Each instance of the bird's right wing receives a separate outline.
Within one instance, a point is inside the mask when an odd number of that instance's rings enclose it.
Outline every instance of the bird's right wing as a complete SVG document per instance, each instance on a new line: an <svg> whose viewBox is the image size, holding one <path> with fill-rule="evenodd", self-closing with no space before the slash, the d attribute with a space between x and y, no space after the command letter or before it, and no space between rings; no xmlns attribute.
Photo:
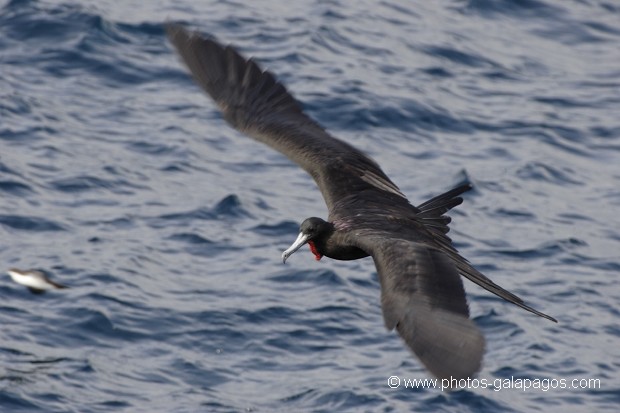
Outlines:
<svg viewBox="0 0 620 413"><path fill-rule="evenodd" d="M381 303L385 324L388 329L396 328L399 334L429 371L439 378L456 379L470 377L480 369L485 345L484 339L479 329L469 318L469 311L461 278L452 260L439 250L424 244L378 234L378 236L362 240L365 250L372 255L377 269L381 286Z"/></svg>
<svg viewBox="0 0 620 413"><path fill-rule="evenodd" d="M368 189L386 192L393 196L405 198L398 188L372 159L350 145L329 135L320 125L304 114L299 103L271 73L263 70L251 59L246 59L230 46L224 46L213 40L171 24L167 28L168 37L190 70L196 81L218 105L227 121L235 128L281 152L308 172L316 181L330 210L336 201Z"/></svg>

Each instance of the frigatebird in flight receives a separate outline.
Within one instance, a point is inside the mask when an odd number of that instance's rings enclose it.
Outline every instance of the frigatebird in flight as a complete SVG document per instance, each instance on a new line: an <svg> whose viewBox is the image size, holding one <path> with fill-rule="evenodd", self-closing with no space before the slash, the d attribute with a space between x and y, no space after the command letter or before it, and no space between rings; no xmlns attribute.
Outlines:
<svg viewBox="0 0 620 413"><path fill-rule="evenodd" d="M440 378L468 378L480 369L485 343L480 330L469 317L469 310L461 277L465 277L494 294L530 312L553 321L555 319L530 307L519 297L501 287L482 274L457 252L448 235L450 218L444 214L462 202L460 195L472 187L467 183L414 207L372 159L344 141L334 138L320 125L305 114L300 104L270 72L262 70L254 60L244 58L234 47L222 45L215 40L187 30L177 25L168 25L167 32L169 39L199 85L218 105L226 121L236 129L282 153L305 170L316 182L328 207L328 220L312 217L303 221L298 238L282 255L284 261L306 243L318 260L324 256L339 260L351 260L371 256L375 263L381 287L381 304L385 325L390 330L395 328L414 353L432 374Z"/></svg>

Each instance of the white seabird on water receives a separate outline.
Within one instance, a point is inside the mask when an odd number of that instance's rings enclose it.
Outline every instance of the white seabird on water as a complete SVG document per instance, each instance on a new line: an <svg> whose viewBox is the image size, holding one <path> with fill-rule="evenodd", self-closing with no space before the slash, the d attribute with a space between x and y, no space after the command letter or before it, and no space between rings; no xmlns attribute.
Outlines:
<svg viewBox="0 0 620 413"><path fill-rule="evenodd" d="M26 286L33 294L40 294L48 290L69 288L66 286L58 283L51 280L44 272L36 270L21 270L16 268L12 268L7 271L11 278L17 283Z"/></svg>

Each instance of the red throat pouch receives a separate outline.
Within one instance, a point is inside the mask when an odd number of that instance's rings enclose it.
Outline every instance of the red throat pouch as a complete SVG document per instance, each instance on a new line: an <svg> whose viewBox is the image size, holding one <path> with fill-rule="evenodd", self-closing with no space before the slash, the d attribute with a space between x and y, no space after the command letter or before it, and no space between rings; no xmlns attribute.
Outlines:
<svg viewBox="0 0 620 413"><path fill-rule="evenodd" d="M308 244L312 253L314 254L316 260L319 261L322 257L322 255L317 251L316 246L313 241L308 241Z"/></svg>

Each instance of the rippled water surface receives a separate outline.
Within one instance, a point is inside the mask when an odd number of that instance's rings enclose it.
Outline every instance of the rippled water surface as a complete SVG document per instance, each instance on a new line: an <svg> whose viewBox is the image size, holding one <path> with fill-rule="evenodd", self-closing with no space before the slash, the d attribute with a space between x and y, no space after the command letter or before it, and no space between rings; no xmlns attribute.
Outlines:
<svg viewBox="0 0 620 413"><path fill-rule="evenodd" d="M615 412L620 404L619 287L620 261L620 5L614 1L577 0L305 1L0 1L0 271L0 412L498 412ZM326 216L326 207L312 179L282 156L228 128L213 105L192 82L164 36L163 23L174 20L234 44L279 75L312 115L335 135L371 154L415 204L467 180L476 186L453 213L452 237L463 254L492 279L558 319L557 325L531 315L466 281L472 315L488 339L481 379L598 379L601 386L579 389L468 389L451 392L387 387L389 376L413 379L430 377L395 334L384 329L379 300L379 285L372 260L316 262L306 249L282 265L279 253L295 239L300 221L311 215ZM5 268L42 268L73 288L36 296L9 280Z"/></svg>

